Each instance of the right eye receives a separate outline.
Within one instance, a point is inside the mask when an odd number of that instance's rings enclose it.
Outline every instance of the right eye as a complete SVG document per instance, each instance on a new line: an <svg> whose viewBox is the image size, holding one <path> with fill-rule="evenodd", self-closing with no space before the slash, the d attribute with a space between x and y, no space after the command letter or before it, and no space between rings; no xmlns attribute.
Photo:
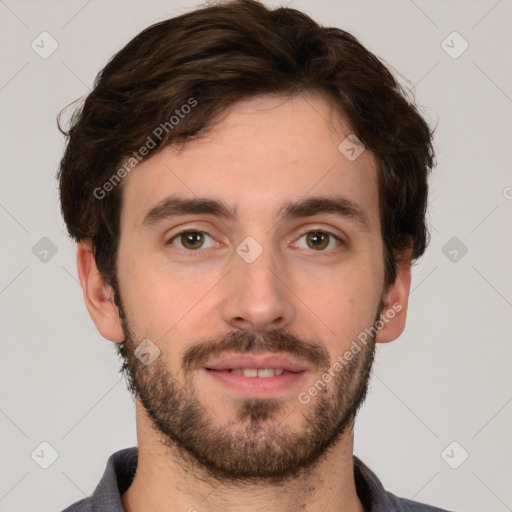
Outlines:
<svg viewBox="0 0 512 512"><path fill-rule="evenodd" d="M205 237L207 237L213 241L209 247L214 247L215 243L212 237L205 232L201 231L193 230L189 230L187 231L183 231L173 236L167 243L167 245L177 245L181 249L188 251L194 252L208 247L204 247L205 241Z"/></svg>

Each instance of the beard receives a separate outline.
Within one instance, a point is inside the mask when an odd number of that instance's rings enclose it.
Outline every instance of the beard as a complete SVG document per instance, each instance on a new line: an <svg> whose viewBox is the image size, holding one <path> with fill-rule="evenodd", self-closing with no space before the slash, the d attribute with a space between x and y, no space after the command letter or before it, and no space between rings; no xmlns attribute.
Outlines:
<svg viewBox="0 0 512 512"><path fill-rule="evenodd" d="M163 351L148 367L137 358L136 349L142 338L136 339L119 299L118 301L125 339L118 349L123 361L121 370L125 375L129 391L143 406L159 439L179 460L204 472L217 481L264 481L271 484L279 484L288 479L297 477L300 472L309 473L325 458L327 453L353 424L357 412L365 399L375 351L375 335L369 337L364 347L336 373L331 378L306 405L297 398L293 408L303 408L300 426L292 428L286 424L286 417L278 422L277 415L291 406L279 398L245 398L236 402L236 419L222 425L208 409L208 403L200 403L194 384L194 369L199 368L208 360L225 353L254 354L269 352L292 355L309 363L319 373L314 382L320 382L322 374L326 373L332 364L325 348L317 343L306 342L283 329L277 329L260 336L241 330L228 333L221 339L200 340L186 350L181 361L185 382L181 385L169 370ZM379 318L382 306L374 320Z"/></svg>

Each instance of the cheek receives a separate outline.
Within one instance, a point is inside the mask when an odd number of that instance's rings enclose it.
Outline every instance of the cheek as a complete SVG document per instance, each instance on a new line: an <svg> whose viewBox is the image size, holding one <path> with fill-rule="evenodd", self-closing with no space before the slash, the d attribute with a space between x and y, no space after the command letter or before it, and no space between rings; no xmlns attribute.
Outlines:
<svg viewBox="0 0 512 512"><path fill-rule="evenodd" d="M143 335L148 337L153 336L156 340L168 337L170 333L182 318L186 316L195 302L196 293L192 292L188 287L179 281L170 282L160 275L156 275L144 270L143 276L134 274L129 278L130 282L126 287L126 310L135 325L144 330Z"/></svg>
<svg viewBox="0 0 512 512"><path fill-rule="evenodd" d="M343 352L355 337L366 328L372 325L375 319L382 292L382 270L380 262L372 260L370 253L360 254L349 263L327 272L318 273L313 276L304 276L300 278L301 283L297 294L306 304L308 309L307 314L316 327L314 335L323 340L328 350L331 354Z"/></svg>
<svg viewBox="0 0 512 512"><path fill-rule="evenodd" d="M198 336L201 331L198 327L205 323L205 309L211 306L210 302L212 297L208 292L220 278L212 273L191 279L180 274L169 266L164 266L152 255L133 251L125 260L119 259L119 280L122 285L122 297L130 327L138 340L149 338L168 353L167 362L175 361L188 339Z"/></svg>
<svg viewBox="0 0 512 512"><path fill-rule="evenodd" d="M130 323L131 329L140 337L146 337L157 340L172 326L174 318L179 314L179 306L186 302L183 298L183 291L178 287L170 285L169 280L161 270L156 268L150 254L125 246L120 246L118 262L118 279L121 289L123 304Z"/></svg>
<svg viewBox="0 0 512 512"><path fill-rule="evenodd" d="M365 281L361 275L350 275L333 282L322 296L317 296L313 307L331 330L331 335L335 336L338 341L347 339L366 327L372 321L378 302L378 296L374 283L368 280Z"/></svg>

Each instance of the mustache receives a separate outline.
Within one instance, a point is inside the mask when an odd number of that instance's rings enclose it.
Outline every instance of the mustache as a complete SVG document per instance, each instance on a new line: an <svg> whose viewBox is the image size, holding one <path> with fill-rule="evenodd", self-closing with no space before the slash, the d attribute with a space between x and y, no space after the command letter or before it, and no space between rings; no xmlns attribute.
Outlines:
<svg viewBox="0 0 512 512"><path fill-rule="evenodd" d="M225 353L252 354L259 354L267 352L285 354L307 361L317 370L327 370L330 365L329 354L325 348L314 342L304 342L293 334L281 329L277 329L260 336L248 331L241 330L229 332L221 340L208 339L197 342L186 350L182 359L182 365L185 372L200 368L213 359Z"/></svg>

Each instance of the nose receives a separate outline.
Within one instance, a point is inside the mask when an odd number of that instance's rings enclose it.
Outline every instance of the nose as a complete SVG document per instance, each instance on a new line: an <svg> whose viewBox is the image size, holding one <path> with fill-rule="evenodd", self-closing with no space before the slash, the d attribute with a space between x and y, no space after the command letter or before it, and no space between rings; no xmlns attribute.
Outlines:
<svg viewBox="0 0 512 512"><path fill-rule="evenodd" d="M263 334L272 330L285 327L294 321L295 315L295 307L293 301L293 295L286 282L286 277L282 269L276 265L270 251L264 250L255 260L249 263L237 254L234 255L234 264L224 281L224 288L225 298L222 305L222 314L225 322L234 328L248 330L258 334Z"/></svg>

